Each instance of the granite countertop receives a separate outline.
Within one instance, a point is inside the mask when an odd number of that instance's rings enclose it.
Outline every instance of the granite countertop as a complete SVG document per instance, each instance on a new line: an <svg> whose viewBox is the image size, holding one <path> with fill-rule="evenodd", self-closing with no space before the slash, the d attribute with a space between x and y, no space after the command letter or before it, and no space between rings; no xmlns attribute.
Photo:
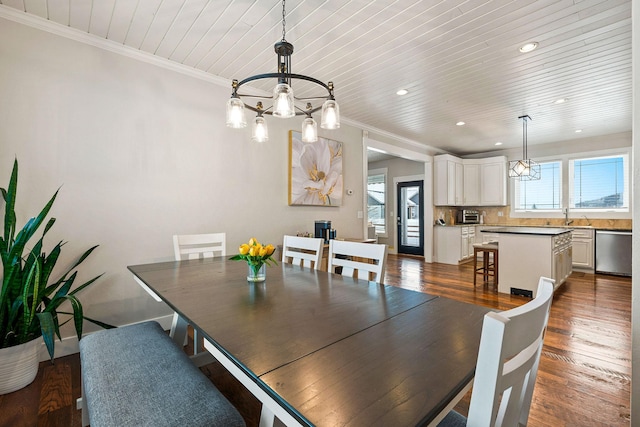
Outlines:
<svg viewBox="0 0 640 427"><path fill-rule="evenodd" d="M493 228L489 230L486 230L487 232L501 234L517 234L540 235L544 235L553 236L571 232L571 228L551 227L524 227L518 226L516 227L505 227Z"/></svg>

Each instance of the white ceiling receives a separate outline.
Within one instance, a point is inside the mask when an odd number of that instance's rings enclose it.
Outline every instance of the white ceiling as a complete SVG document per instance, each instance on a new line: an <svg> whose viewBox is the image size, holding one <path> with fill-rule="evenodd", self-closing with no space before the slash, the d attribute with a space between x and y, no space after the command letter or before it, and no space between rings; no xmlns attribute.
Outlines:
<svg viewBox="0 0 640 427"><path fill-rule="evenodd" d="M333 83L343 119L460 155L496 150L495 141L504 142L500 149L522 146L522 124L518 116L528 114L532 119L528 127L528 144L533 145L631 131L631 0L424 0L288 0L285 38L295 46L291 71ZM276 71L276 57L272 45L282 38L281 2L277 0L0 0L1 4L53 22L231 80ZM517 49L529 40L539 42L539 48L524 55ZM272 82L254 87L270 92ZM394 93L403 87L410 93L401 97ZM564 104L553 104L558 98L568 98ZM293 86L297 94L305 88ZM466 122L465 126L455 126L458 121Z"/></svg>

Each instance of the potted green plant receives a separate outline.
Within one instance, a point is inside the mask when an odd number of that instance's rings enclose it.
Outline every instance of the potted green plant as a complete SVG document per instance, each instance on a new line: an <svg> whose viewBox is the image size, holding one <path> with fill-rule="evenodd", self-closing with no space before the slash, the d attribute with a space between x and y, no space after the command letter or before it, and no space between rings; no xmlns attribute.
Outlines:
<svg viewBox="0 0 640 427"><path fill-rule="evenodd" d="M54 357L55 336L61 339L60 326L73 319L78 339L81 338L84 319L106 328L112 326L84 316L82 305L76 294L96 281L101 274L72 289L77 275L76 268L93 252L97 245L88 249L62 274L54 281L51 276L64 244L61 240L47 255L43 248L43 238L55 223L55 218L51 218L46 222L41 237L29 248L27 244L43 224L55 200L59 189L51 198L37 216L29 219L21 229L17 230L15 209L18 175L18 163L16 158L8 187L0 189L5 203L4 222L4 234L0 238L0 253L3 268L2 285L0 296L0 394L17 390L32 382L38 370L38 351L42 336L52 361ZM64 302L68 302L73 312L61 311ZM13 366L11 362L18 362L20 366Z"/></svg>

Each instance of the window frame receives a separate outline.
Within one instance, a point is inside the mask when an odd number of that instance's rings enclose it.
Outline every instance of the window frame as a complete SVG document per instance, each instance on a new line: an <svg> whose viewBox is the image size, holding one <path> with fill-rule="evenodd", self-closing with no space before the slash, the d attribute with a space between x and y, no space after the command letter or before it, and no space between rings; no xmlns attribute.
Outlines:
<svg viewBox="0 0 640 427"><path fill-rule="evenodd" d="M377 236L382 237L389 237L389 232L388 230L389 226L387 216L387 210L389 203L389 195L388 172L388 168L381 168L377 169L369 169L367 175L367 186L368 184L368 177L373 176L384 175L384 213L383 217L384 221L384 233L378 233L376 229ZM369 216L368 203L367 206L367 223L369 223ZM368 186L366 190L368 196Z"/></svg>
<svg viewBox="0 0 640 427"><path fill-rule="evenodd" d="M513 179L512 185L513 189L512 193L513 195L511 200L512 212L520 214L543 214L546 216L551 213L561 213L565 202L563 191L563 186L564 182L563 177L563 163L561 160L553 159L554 160L539 161L537 162L541 167L546 164L558 163L559 181L559 208L543 209L518 209L515 202L519 195L518 190L520 183L529 181L524 181Z"/></svg>
<svg viewBox="0 0 640 427"><path fill-rule="evenodd" d="M631 206L630 193L630 187L631 183L630 178L630 160L629 153L614 153L616 154L583 156L573 157L568 160L568 174L571 181L568 190L569 194L568 205L570 211L572 210L586 214L591 213L630 213ZM625 182L625 188L623 194L623 203L626 207L616 208L589 208L575 207L574 192L575 187L574 183L575 169L574 165L576 161L583 161L612 158L618 158L623 157L623 178Z"/></svg>

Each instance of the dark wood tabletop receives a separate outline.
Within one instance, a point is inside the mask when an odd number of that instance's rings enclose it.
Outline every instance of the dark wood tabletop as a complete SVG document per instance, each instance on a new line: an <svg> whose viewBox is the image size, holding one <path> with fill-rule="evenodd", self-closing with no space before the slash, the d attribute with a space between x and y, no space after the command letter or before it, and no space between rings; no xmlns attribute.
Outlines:
<svg viewBox="0 0 640 427"><path fill-rule="evenodd" d="M128 269L225 354L248 376L254 379L289 411L295 411L296 418L318 426L427 425L473 378L483 316L488 309L427 294L284 264L268 268L266 283L251 284L246 281L246 263L215 259L132 265Z"/></svg>

